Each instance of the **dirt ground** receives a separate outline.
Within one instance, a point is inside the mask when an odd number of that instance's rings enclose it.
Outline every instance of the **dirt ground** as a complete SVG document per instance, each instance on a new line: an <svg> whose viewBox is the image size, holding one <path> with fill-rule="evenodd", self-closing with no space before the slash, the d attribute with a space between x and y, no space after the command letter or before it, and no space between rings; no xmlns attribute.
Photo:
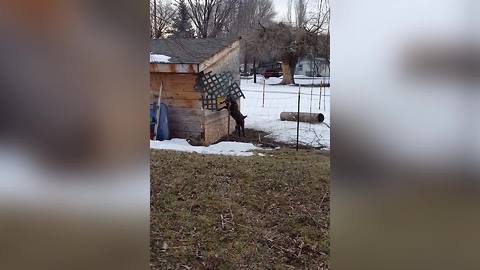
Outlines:
<svg viewBox="0 0 480 270"><path fill-rule="evenodd" d="M291 149L284 148L280 150L263 151L262 156L244 157L232 157L213 155L208 156L196 154L162 151L151 151L151 269L328 269L329 249L329 186L330 168L329 155L316 150L301 150L297 152Z"/></svg>
<svg viewBox="0 0 480 270"><path fill-rule="evenodd" d="M296 148L296 144L289 144L284 142L280 142L273 139L268 136L269 134L265 132L260 131L251 129L245 129L245 137L241 136L240 137L236 134L227 135L218 141L236 141L241 142L252 143L260 147L265 148L275 148L279 147L284 148L289 148L291 149ZM324 148L314 148L308 145L299 144L299 149L313 149L320 150ZM322 150L323 153L328 153L328 150Z"/></svg>

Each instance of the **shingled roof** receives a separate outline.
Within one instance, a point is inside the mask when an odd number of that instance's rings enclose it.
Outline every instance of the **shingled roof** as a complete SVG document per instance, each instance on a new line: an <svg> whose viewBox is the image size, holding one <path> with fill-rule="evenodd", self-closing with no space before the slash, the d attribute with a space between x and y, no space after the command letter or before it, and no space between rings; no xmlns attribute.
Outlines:
<svg viewBox="0 0 480 270"><path fill-rule="evenodd" d="M151 41L151 54L157 54L169 57L168 63L179 64L200 64L213 56L234 42L235 40L220 38L208 38L206 39L157 39Z"/></svg>

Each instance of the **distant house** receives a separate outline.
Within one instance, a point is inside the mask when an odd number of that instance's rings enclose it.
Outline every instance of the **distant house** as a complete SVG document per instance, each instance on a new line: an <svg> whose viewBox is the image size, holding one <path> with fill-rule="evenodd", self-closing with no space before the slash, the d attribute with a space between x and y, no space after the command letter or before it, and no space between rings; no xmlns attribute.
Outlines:
<svg viewBox="0 0 480 270"><path fill-rule="evenodd" d="M301 75L310 77L314 76L315 77L329 77L330 75L330 67L328 61L324 58L319 58L305 57L300 59L300 60L297 64L295 71L295 75Z"/></svg>
<svg viewBox="0 0 480 270"><path fill-rule="evenodd" d="M233 120L229 121L228 112L224 110L220 112L216 111L219 105L217 99L219 89L224 89L228 86L239 91L240 77L239 67L240 61L239 56L239 40L216 39L160 39L151 41L150 70L150 87L152 102L156 100L162 84L161 101L169 106L169 126L171 137L190 139L197 143L207 145L213 143L234 130ZM205 89L209 86L214 87L219 79L223 84L215 89Z"/></svg>

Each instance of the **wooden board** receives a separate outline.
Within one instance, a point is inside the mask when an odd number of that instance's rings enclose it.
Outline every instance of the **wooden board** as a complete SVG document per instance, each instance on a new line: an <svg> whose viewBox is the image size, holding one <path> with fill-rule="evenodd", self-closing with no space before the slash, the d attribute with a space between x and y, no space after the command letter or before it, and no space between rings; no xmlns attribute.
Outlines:
<svg viewBox="0 0 480 270"><path fill-rule="evenodd" d="M205 126L205 136L204 140L206 144L211 144L216 142L226 135L228 134L228 114L226 117L220 118L209 122L209 124ZM233 119L231 119L230 124L230 133L233 133L235 130L235 123Z"/></svg>
<svg viewBox="0 0 480 270"><path fill-rule="evenodd" d="M199 70L201 71L205 71L210 68L214 65L219 63L226 58L231 56L240 58L239 57L240 43L240 41L238 40L228 46L227 47L216 54L202 63L200 65Z"/></svg>
<svg viewBox="0 0 480 270"><path fill-rule="evenodd" d="M188 73L193 73L191 74L199 73L199 65L195 64L178 64L158 63L150 63L150 72L153 73L173 73L177 74Z"/></svg>

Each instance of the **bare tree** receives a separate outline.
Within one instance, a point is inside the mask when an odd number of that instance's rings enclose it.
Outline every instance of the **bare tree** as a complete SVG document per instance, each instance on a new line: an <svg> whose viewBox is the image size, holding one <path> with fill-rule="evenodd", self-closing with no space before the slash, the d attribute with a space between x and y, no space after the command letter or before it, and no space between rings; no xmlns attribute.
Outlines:
<svg viewBox="0 0 480 270"><path fill-rule="evenodd" d="M330 62L330 5L328 0L318 0L318 5L316 11L309 16L304 27L305 31L317 35L319 38L320 51L316 52L320 55L324 56L329 64Z"/></svg>
<svg viewBox="0 0 480 270"><path fill-rule="evenodd" d="M313 33L321 34L325 34L329 33L330 25L330 6L328 0L318 0L318 5L315 12L310 12L307 19L302 27L307 31Z"/></svg>
<svg viewBox="0 0 480 270"><path fill-rule="evenodd" d="M307 18L307 4L305 0L296 0L295 5L295 14L296 24L297 28L302 28L305 26Z"/></svg>
<svg viewBox="0 0 480 270"><path fill-rule="evenodd" d="M323 36L316 33L306 31L304 28L299 28L283 23L278 23L267 27L263 26L261 28L257 33L256 39L259 45L264 47L261 51L269 51L277 58L281 60L282 64L283 77L282 84L295 84L294 76L295 68L299 58L304 56L308 53L313 52L316 54L323 50L324 42L322 42Z"/></svg>
<svg viewBox="0 0 480 270"><path fill-rule="evenodd" d="M289 24L292 24L292 10L293 0L288 0L287 6L288 4L287 13L287 19L286 19Z"/></svg>
<svg viewBox="0 0 480 270"><path fill-rule="evenodd" d="M231 28L230 36L242 36L241 45L241 54L244 64L244 70L246 70L249 63L255 64L260 61L267 59L269 55L268 51L264 51L257 43L256 36L256 32L261 25L269 25L273 23L273 20L276 14L274 10L272 0L239 0L236 13L233 19L233 24Z"/></svg>
<svg viewBox="0 0 480 270"><path fill-rule="evenodd" d="M281 84L289 84L294 83L291 66L295 66L298 58L296 52L296 41L294 28L290 25L282 23L271 25L270 27L261 25L261 29L257 32L257 36L256 38L259 45L264 48L259 51L266 51L268 50L274 53L274 55L282 61L282 67L284 78Z"/></svg>
<svg viewBox="0 0 480 270"><path fill-rule="evenodd" d="M266 25L272 22L276 14L274 10L272 0L240 0L239 5L239 9L237 13L236 20L238 24L240 34L247 32L250 32L258 27L259 23L263 25Z"/></svg>
<svg viewBox="0 0 480 270"><path fill-rule="evenodd" d="M215 37L221 33L226 27L231 14L235 10L238 0L188 0L188 9L189 15L193 22L197 31L197 33L200 38Z"/></svg>
<svg viewBox="0 0 480 270"><path fill-rule="evenodd" d="M171 2L167 0L150 0L150 6L151 28L151 38L156 39L164 37L169 33L172 25L172 21L175 15L175 10Z"/></svg>

